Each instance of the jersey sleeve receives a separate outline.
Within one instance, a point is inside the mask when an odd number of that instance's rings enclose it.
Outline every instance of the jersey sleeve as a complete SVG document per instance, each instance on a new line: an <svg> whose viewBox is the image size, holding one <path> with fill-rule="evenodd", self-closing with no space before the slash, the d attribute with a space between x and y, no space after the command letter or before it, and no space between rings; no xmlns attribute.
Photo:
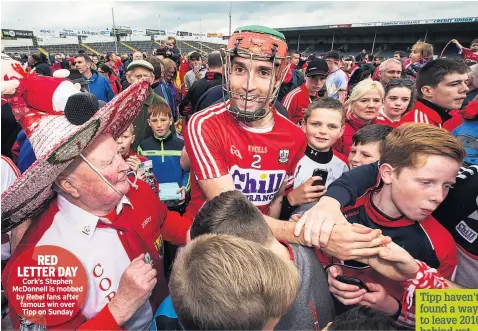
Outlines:
<svg viewBox="0 0 478 331"><path fill-rule="evenodd" d="M336 84L337 90L340 91L345 91L347 90L348 80L346 75L342 70L342 74L341 75L337 75Z"/></svg>
<svg viewBox="0 0 478 331"><path fill-rule="evenodd" d="M188 123L184 136L186 150L190 159L192 169L198 180L202 180L216 178L226 175L228 172L225 156L226 151L223 147L219 139L218 131L218 127L214 128L212 124L206 120L209 113L202 112L194 115Z"/></svg>
<svg viewBox="0 0 478 331"><path fill-rule="evenodd" d="M289 168L286 175L286 191L285 195L289 193L289 192L293 187L295 174L300 161L304 155L306 150L307 142L305 138L305 136L301 136L301 140L298 144L298 148L296 149L295 154L291 159L290 167Z"/></svg>
<svg viewBox="0 0 478 331"><path fill-rule="evenodd" d="M297 107L297 98L294 96L296 96L295 90L292 90L286 95L282 101L282 103L287 110L289 119L291 119L291 121L293 121L293 117Z"/></svg>
<svg viewBox="0 0 478 331"><path fill-rule="evenodd" d="M344 173L337 179L330 184L326 191L325 195L333 198L340 202L342 208L356 204L355 203L356 199L366 193L369 188L374 186L378 181L379 172L378 171L378 163L376 162L371 164L358 167Z"/></svg>

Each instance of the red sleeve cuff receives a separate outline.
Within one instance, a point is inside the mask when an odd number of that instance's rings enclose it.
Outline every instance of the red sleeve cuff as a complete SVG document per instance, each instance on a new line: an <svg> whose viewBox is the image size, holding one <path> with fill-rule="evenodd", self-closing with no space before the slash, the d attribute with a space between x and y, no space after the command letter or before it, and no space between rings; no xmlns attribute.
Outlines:
<svg viewBox="0 0 478 331"><path fill-rule="evenodd" d="M107 304L95 317L88 320L79 327L78 330L123 330L118 324L111 313Z"/></svg>
<svg viewBox="0 0 478 331"><path fill-rule="evenodd" d="M192 219L189 217L185 217L176 212L168 211L166 218L164 221L161 231L163 235L165 241L168 241L175 245L185 245L186 243L187 232L192 224Z"/></svg>

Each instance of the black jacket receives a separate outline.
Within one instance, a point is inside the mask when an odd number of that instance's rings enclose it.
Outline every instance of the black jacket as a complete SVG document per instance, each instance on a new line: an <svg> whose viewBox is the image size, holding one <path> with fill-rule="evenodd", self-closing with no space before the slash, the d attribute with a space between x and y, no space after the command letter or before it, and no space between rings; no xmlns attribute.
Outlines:
<svg viewBox="0 0 478 331"><path fill-rule="evenodd" d="M205 92L211 88L222 84L222 74L214 72L207 72L205 77L193 83L183 100L179 106L179 111L182 116L186 116L194 114L197 111L196 106L200 98Z"/></svg>
<svg viewBox="0 0 478 331"><path fill-rule="evenodd" d="M52 72L48 64L43 62L41 63L35 63L37 64L33 65L33 68L35 68L35 72L40 75L47 76L52 76Z"/></svg>

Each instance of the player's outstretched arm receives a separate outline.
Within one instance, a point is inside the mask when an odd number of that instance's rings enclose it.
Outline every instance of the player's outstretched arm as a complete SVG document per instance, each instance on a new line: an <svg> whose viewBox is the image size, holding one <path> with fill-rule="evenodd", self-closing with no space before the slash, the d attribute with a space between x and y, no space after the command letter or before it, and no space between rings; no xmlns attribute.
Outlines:
<svg viewBox="0 0 478 331"><path fill-rule="evenodd" d="M235 190L235 186L231 174L227 174L220 177L208 179L200 180L199 179L198 183L207 200L210 200L217 196L223 192Z"/></svg>

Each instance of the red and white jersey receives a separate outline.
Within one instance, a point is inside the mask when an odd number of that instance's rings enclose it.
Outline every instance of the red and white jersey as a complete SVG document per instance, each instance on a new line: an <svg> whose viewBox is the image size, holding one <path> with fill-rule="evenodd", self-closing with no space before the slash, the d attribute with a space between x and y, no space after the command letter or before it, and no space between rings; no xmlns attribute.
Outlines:
<svg viewBox="0 0 478 331"><path fill-rule="evenodd" d="M1 158L1 193L3 193L8 187L14 183L17 178L21 176L20 172L13 162L8 158L2 155ZM11 252L10 238L11 232L9 232L1 235L1 260L6 260L10 258Z"/></svg>
<svg viewBox="0 0 478 331"><path fill-rule="evenodd" d="M376 124L381 124L389 126L394 128L398 126L400 122L400 120L394 121L387 116L384 111L383 107L382 107L378 116L377 115Z"/></svg>
<svg viewBox="0 0 478 331"><path fill-rule="evenodd" d="M305 114L307 109L311 102L310 94L305 84L301 85L303 86L298 87L291 91L286 95L282 101L282 103L287 110L289 115L290 121L297 125L303 118ZM318 99L318 92L316 96Z"/></svg>
<svg viewBox="0 0 478 331"><path fill-rule="evenodd" d="M232 176L236 189L240 191L256 206L265 214L269 214L269 205L285 183L292 183L296 166L303 155L307 144L303 131L274 110L274 125L268 128L251 128L239 121L228 112L224 103L210 107L192 116L188 124L185 136L185 146L191 162L191 170L194 175L191 179L192 190L190 203L188 207L188 216L194 217L202 206L206 199L198 184L198 180L217 178L228 174Z"/></svg>
<svg viewBox="0 0 478 331"><path fill-rule="evenodd" d="M400 121L400 124L407 123L424 123L432 125L438 127L442 127L443 120L437 112L433 109L427 106L420 101L416 101L413 109L412 109L403 116Z"/></svg>
<svg viewBox="0 0 478 331"><path fill-rule="evenodd" d="M478 62L478 53L475 53L468 48L463 47L462 50L462 56L464 60L470 60Z"/></svg>

